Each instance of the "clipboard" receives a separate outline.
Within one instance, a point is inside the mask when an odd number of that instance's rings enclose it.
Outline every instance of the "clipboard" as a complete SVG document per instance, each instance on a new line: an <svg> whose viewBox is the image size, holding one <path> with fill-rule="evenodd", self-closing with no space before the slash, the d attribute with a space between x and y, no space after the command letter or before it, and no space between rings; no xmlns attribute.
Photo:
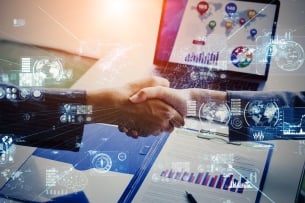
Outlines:
<svg viewBox="0 0 305 203"><path fill-rule="evenodd" d="M192 193L199 202L209 202L217 200L219 202L234 202L237 200L247 202L260 202L261 197L268 198L263 190L273 151L273 145L268 143L258 142L244 143L241 145L235 145L227 144L217 139L213 140L208 140L199 138L200 132L184 129L176 129L169 137L164 145L160 142L150 156L152 159L146 159L146 162L134 177L119 200L119 202L147 202L152 201L183 202L187 202L185 194L186 190ZM197 153L192 151L206 147L208 148ZM174 155L178 151L182 152L178 156ZM229 153L229 150L236 150L235 153ZM187 156L193 156L193 159L186 159ZM204 151L209 153L200 154ZM189 154L184 156L188 150ZM188 148L190 144L193 148ZM201 159L197 157L201 154ZM245 174L248 170L249 174ZM223 149L216 149L220 147Z"/></svg>

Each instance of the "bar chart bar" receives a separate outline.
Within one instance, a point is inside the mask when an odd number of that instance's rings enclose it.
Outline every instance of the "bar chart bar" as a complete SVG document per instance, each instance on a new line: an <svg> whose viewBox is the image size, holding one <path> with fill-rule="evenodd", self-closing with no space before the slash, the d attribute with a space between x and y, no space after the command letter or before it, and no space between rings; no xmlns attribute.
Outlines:
<svg viewBox="0 0 305 203"><path fill-rule="evenodd" d="M216 188L221 189L224 179L223 175L220 175L218 181L216 185Z"/></svg>
<svg viewBox="0 0 305 203"><path fill-rule="evenodd" d="M217 174L216 176L212 177L209 184L209 187L214 187L217 179L218 178Z"/></svg>
<svg viewBox="0 0 305 203"><path fill-rule="evenodd" d="M205 185L206 186L210 178L210 176L208 172L207 172L202 183L202 185Z"/></svg>
<svg viewBox="0 0 305 203"><path fill-rule="evenodd" d="M227 177L225 183L223 187L224 190L228 190L228 189L230 186L233 176L234 175L229 175L231 176Z"/></svg>
<svg viewBox="0 0 305 203"><path fill-rule="evenodd" d="M195 181L195 184L200 184L203 179L203 177L204 173L200 172L199 174L198 172L198 175Z"/></svg>
<svg viewBox="0 0 305 203"><path fill-rule="evenodd" d="M189 178L188 182L193 183L195 179L194 173L191 173Z"/></svg>

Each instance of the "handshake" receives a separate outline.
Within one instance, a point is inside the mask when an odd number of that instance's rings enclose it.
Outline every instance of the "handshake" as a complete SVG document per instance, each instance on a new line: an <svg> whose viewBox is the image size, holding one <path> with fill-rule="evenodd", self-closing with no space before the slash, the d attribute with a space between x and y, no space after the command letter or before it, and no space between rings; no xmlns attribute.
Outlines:
<svg viewBox="0 0 305 203"><path fill-rule="evenodd" d="M140 136L157 135L163 132L169 132L173 131L175 127L180 127L184 125L184 118L187 114L187 105L189 101L196 101L196 103L203 103L210 100L222 102L226 101L226 92L192 88L193 89L173 89L169 87L169 83L166 79L159 77L152 77L129 83L122 87L103 89L87 93L87 104L92 105L93 108L92 121L96 123L105 123L117 125L120 131L125 133L129 136L136 138Z"/></svg>

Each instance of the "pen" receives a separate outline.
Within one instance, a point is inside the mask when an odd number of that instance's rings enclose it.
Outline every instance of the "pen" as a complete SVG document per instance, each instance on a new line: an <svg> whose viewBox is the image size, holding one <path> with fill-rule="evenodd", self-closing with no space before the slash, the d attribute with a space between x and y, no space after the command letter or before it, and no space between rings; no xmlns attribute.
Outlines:
<svg viewBox="0 0 305 203"><path fill-rule="evenodd" d="M186 191L184 192L186 192L186 196L189 203L197 203L196 199L194 198L192 194Z"/></svg>

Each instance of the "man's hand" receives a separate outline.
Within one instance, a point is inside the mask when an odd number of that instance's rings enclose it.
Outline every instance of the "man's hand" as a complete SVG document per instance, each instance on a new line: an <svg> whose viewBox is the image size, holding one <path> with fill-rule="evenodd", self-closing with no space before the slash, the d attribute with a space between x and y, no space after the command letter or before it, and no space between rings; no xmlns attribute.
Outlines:
<svg viewBox="0 0 305 203"><path fill-rule="evenodd" d="M155 87L147 87L142 89L134 95L130 97L130 101L134 103L140 103L146 101L150 99L160 99L171 105L175 109L183 116L187 116L187 105L189 101L196 101L197 105L197 108L203 104L211 101L222 104L226 102L227 98L227 93L223 91L210 90L206 89L193 88L187 89L174 89L164 86L157 86ZM199 111L199 109L196 110Z"/></svg>
<svg viewBox="0 0 305 203"><path fill-rule="evenodd" d="M130 101L134 103L140 103L150 99L160 99L171 105L174 108L183 116L186 116L187 112L187 101L191 100L190 89L182 89L176 90L178 89L172 89L165 86L158 86L156 87L147 87L142 89L138 92L132 96L130 97Z"/></svg>
<svg viewBox="0 0 305 203"><path fill-rule="evenodd" d="M184 125L184 119L174 108L158 99L154 99L136 104L131 102L128 98L141 89L148 87L168 87L169 85L168 81L159 77L152 77L145 79L136 81L128 84L123 87L117 88L104 89L102 90L88 93L87 98L87 103L93 106L93 122L98 122L118 125L120 130L130 136L134 137L152 135L150 134L157 135L164 131L171 132L176 127L180 127Z"/></svg>

